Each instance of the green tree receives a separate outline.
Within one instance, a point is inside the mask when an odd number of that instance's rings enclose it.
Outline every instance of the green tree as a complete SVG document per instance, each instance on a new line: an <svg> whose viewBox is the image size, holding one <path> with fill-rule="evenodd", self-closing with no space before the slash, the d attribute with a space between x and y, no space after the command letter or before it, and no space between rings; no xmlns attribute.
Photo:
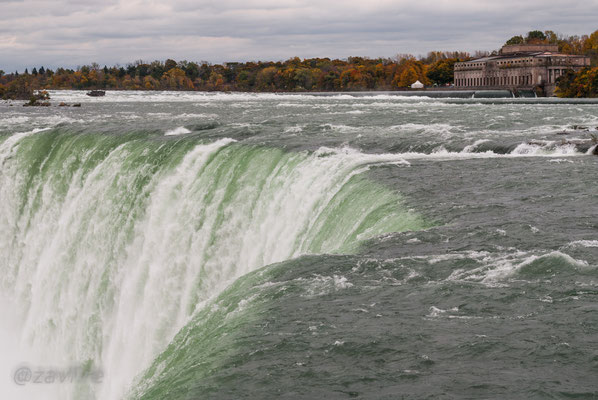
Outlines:
<svg viewBox="0 0 598 400"><path fill-rule="evenodd" d="M320 88L324 90L340 90L340 76L338 71L331 70L327 73L322 75L319 81Z"/></svg>
<svg viewBox="0 0 598 400"><path fill-rule="evenodd" d="M207 62L203 62L200 67L199 72L199 76L202 80L206 81L210 78L212 70L211 71L211 66Z"/></svg>
<svg viewBox="0 0 598 400"><path fill-rule="evenodd" d="M186 63L183 69L188 77L193 80L199 77L199 66L197 63L193 62L188 62L190 63Z"/></svg>
<svg viewBox="0 0 598 400"><path fill-rule="evenodd" d="M520 35L516 35L518 36L514 36L507 41L506 44L507 45L512 45L523 44L524 42L524 38Z"/></svg>
<svg viewBox="0 0 598 400"><path fill-rule="evenodd" d="M150 74L153 79L158 80L161 78L165 71L165 68L161 61L155 61L150 64L150 70L151 70Z"/></svg>
<svg viewBox="0 0 598 400"><path fill-rule="evenodd" d="M303 89L309 90L312 89L313 80L313 76L310 69L306 68L297 68L295 72L293 79L295 82L295 87L302 90Z"/></svg>
<svg viewBox="0 0 598 400"><path fill-rule="evenodd" d="M173 68L177 67L177 62L171 59L167 59L164 64L165 71L169 71L170 70Z"/></svg>
<svg viewBox="0 0 598 400"><path fill-rule="evenodd" d="M527 42L542 41L546 40L546 36L543 32L538 30L536 30L528 32L526 40Z"/></svg>
<svg viewBox="0 0 598 400"><path fill-rule="evenodd" d="M146 76L150 75L151 69L150 65L141 63L143 64L141 64L137 65L136 70L136 75L140 77L140 78L144 78Z"/></svg>
<svg viewBox="0 0 598 400"><path fill-rule="evenodd" d="M454 58L448 59L440 60L431 65L427 73L427 77L434 83L441 85L452 83L454 79L454 64L460 60Z"/></svg>

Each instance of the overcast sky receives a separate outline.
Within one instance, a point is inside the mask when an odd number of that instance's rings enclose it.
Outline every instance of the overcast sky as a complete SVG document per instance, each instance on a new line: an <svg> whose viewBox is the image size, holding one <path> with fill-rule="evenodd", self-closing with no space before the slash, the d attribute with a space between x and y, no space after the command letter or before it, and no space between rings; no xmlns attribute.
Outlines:
<svg viewBox="0 0 598 400"><path fill-rule="evenodd" d="M260 60L284 60L293 56L345 58L349 56L391 57L399 53L425 54L432 50L461 50L468 51L497 49L511 36L535 29L544 30L550 29L566 35L589 34L598 28L598 0L503 0L499 1L467 0L172 0L0 0L0 69L11 71L42 66L54 68L58 66L72 67L96 62L102 65L126 64L139 59L147 61L167 59L214 62Z"/></svg>

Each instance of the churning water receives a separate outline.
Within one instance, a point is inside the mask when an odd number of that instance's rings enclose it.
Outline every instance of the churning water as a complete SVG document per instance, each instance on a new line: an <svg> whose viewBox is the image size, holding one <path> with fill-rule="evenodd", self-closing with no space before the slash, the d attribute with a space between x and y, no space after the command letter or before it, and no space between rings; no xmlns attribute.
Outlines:
<svg viewBox="0 0 598 400"><path fill-rule="evenodd" d="M53 102L82 102L82 108L25 108L0 103L0 300L1 398L75 399L300 398L592 398L598 396L598 193L595 182L598 105L536 100L431 99L423 97L375 96L108 92L105 98L88 98L81 92L53 92Z"/></svg>

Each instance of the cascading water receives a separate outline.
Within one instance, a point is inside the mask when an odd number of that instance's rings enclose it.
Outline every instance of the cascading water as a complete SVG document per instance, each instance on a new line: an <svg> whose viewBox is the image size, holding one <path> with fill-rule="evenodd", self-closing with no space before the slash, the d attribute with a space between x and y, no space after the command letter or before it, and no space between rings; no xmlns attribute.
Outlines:
<svg viewBox="0 0 598 400"><path fill-rule="evenodd" d="M141 134L103 134L71 133L57 129L14 134L0 143L0 184L2 188L0 216L0 258L3 292L14 300L25 319L19 336L36 358L35 362L56 365L82 364L103 369L105 376L102 386L80 384L61 388L60 397L114 399L124 395L135 378L207 302L237 278L257 268L304 254L354 251L361 240L387 232L420 229L426 225L417 214L402 209L397 194L363 176L369 165L401 161L400 157L329 149L294 153L272 148L237 144L231 139L212 140L149 138Z"/></svg>

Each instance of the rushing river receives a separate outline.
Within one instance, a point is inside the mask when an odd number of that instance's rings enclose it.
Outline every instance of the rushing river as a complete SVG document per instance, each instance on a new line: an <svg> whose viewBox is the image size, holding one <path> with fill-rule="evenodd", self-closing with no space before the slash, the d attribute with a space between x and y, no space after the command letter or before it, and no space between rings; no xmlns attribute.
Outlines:
<svg viewBox="0 0 598 400"><path fill-rule="evenodd" d="M578 104L541 99L433 99L422 97L377 96L110 92L103 98L91 98L80 92L52 92L53 107L23 107L0 102L0 302L1 398L46 399L316 399L477 398L498 399L598 398L598 205L596 139L598 132L598 103ZM55 107L60 102L82 103L81 108ZM69 382L59 382L67 370Z"/></svg>

